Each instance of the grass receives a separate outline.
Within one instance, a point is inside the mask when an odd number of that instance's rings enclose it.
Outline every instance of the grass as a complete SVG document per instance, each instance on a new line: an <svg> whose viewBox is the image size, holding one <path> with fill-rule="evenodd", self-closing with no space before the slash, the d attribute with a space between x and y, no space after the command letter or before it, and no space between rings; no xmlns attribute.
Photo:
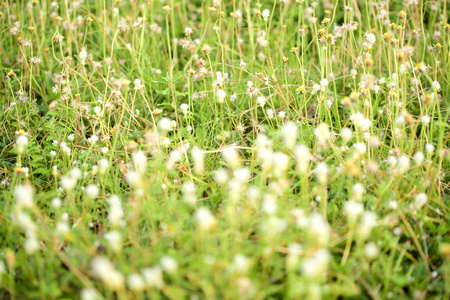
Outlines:
<svg viewBox="0 0 450 300"><path fill-rule="evenodd" d="M276 1L86 0L62 1L3 1L0 12L0 209L0 299L442 299L450 299L449 177L450 30L447 1Z"/></svg>

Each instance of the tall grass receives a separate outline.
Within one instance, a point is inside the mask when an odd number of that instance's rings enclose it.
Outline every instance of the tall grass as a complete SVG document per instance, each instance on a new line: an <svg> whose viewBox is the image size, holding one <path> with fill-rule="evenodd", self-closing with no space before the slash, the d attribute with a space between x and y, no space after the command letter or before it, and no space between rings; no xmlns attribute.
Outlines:
<svg viewBox="0 0 450 300"><path fill-rule="evenodd" d="M282 1L82 0L3 1L0 12L0 181L0 299L292 299L450 299L449 176L450 31L448 1Z"/></svg>

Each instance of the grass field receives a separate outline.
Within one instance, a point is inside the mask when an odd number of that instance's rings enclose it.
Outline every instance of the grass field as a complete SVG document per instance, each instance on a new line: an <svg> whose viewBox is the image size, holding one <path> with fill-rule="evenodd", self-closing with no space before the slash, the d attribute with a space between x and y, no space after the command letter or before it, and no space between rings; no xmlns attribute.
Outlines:
<svg viewBox="0 0 450 300"><path fill-rule="evenodd" d="M450 298L450 47L450 1L395 0L391 1L223 0L47 0L4 1L0 4L0 299L444 299Z"/></svg>

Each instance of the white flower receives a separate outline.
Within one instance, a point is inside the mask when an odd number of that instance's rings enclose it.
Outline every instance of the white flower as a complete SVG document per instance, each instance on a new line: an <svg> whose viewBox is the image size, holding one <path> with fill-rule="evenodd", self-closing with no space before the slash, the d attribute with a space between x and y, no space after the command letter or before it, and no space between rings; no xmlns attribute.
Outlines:
<svg viewBox="0 0 450 300"><path fill-rule="evenodd" d="M188 111L189 107L189 105L184 103L183 102L180 106L180 108L182 111L184 115L186 115Z"/></svg>
<svg viewBox="0 0 450 300"><path fill-rule="evenodd" d="M197 201L196 194L195 195L196 189L195 184L191 181L186 181L183 185L182 189L183 191L183 201L190 205L195 205Z"/></svg>
<svg viewBox="0 0 450 300"><path fill-rule="evenodd" d="M349 141L351 140L353 134L351 129L349 128L343 128L341 131L341 137L343 141L344 145L345 144Z"/></svg>
<svg viewBox="0 0 450 300"><path fill-rule="evenodd" d="M23 152L28 144L28 137L24 135L19 135L16 141L17 149L17 150L19 154L23 153Z"/></svg>
<svg viewBox="0 0 450 300"><path fill-rule="evenodd" d="M283 127L281 131L283 138L284 144L285 142L286 147L291 149L295 146L298 135L298 126L296 125L292 122L286 122Z"/></svg>
<svg viewBox="0 0 450 300"><path fill-rule="evenodd" d="M326 143L327 141L330 137L330 133L328 125L325 123L321 123L321 124L317 126L314 130L314 133L317 139L320 146L322 147L326 147Z"/></svg>
<svg viewBox="0 0 450 300"><path fill-rule="evenodd" d="M162 270L158 267L151 267L153 268L148 268L143 270L142 273L145 280L149 286L150 287L155 287L160 289L164 287L165 285Z"/></svg>
<svg viewBox="0 0 450 300"><path fill-rule="evenodd" d="M169 131L172 127L172 123L170 119L164 117L159 121L158 126L161 131L165 132Z"/></svg>
<svg viewBox="0 0 450 300"><path fill-rule="evenodd" d="M130 290L134 291L139 292L145 289L145 283L143 277L139 274L130 274L127 280Z"/></svg>
<svg viewBox="0 0 450 300"><path fill-rule="evenodd" d="M85 65L86 63L86 59L88 56L87 52L85 48L83 48L79 55L79 57L81 65Z"/></svg>
<svg viewBox="0 0 450 300"><path fill-rule="evenodd" d="M360 215L364 212L364 207L361 203L353 201L348 201L344 203L344 207L343 210L344 212L347 216L350 222L354 222L358 217Z"/></svg>
<svg viewBox="0 0 450 300"><path fill-rule="evenodd" d="M191 151L191 155L193 159L194 167L194 172L198 175L202 175L204 171L204 152L199 148L195 146L196 147L193 147Z"/></svg>
<svg viewBox="0 0 450 300"><path fill-rule="evenodd" d="M93 184L89 185L88 185L85 190L85 193L88 198L92 199L96 198L99 194L99 189L97 185Z"/></svg>
<svg viewBox="0 0 450 300"><path fill-rule="evenodd" d="M423 153L419 151L414 154L414 160L417 166L421 166L424 160L424 155Z"/></svg>
<svg viewBox="0 0 450 300"><path fill-rule="evenodd" d="M358 143L357 143L353 145L354 150L355 148L355 153L358 155L362 155L366 152L367 148L366 144L362 142Z"/></svg>
<svg viewBox="0 0 450 300"><path fill-rule="evenodd" d="M319 183L324 185L327 183L329 170L327 164L323 162L321 162L316 165L315 172L317 179Z"/></svg>
<svg viewBox="0 0 450 300"><path fill-rule="evenodd" d="M232 268L234 272L244 274L248 272L250 268L250 259L246 257L247 256L240 254L238 254L234 256Z"/></svg>
<svg viewBox="0 0 450 300"><path fill-rule="evenodd" d="M80 299L83 300L98 300L103 298L94 290L90 288L85 288L81 291L80 295Z"/></svg>
<svg viewBox="0 0 450 300"><path fill-rule="evenodd" d="M295 147L294 155L296 160L297 166L296 164L297 169L300 173L305 174L307 171L309 166L310 160L310 150L307 146L303 145L299 145Z"/></svg>
<svg viewBox="0 0 450 300"><path fill-rule="evenodd" d="M108 168L109 166L109 161L107 159L103 158L101 159L100 159L98 163L99 169L100 174L104 174Z"/></svg>
<svg viewBox="0 0 450 300"><path fill-rule="evenodd" d="M240 166L240 160L239 155L235 147L226 147L221 152L224 159L230 167L230 168L235 169Z"/></svg>
<svg viewBox="0 0 450 300"><path fill-rule="evenodd" d="M16 204L19 208L26 207L31 207L33 204L33 189L31 185L25 184L27 185L17 185L14 189L14 195L16 199Z"/></svg>
<svg viewBox="0 0 450 300"><path fill-rule="evenodd" d="M119 231L110 231L104 235L104 238L108 241L111 248L114 252L120 252L122 248L122 241L121 236Z"/></svg>
<svg viewBox="0 0 450 300"><path fill-rule="evenodd" d="M217 170L216 171L214 175L215 182L220 185L221 185L225 184L228 179L228 173L226 169L222 168L221 168Z"/></svg>
<svg viewBox="0 0 450 300"><path fill-rule="evenodd" d="M424 206L427 202L428 198L426 194L424 193L420 193L416 196L415 200L415 204L416 208L420 208Z"/></svg>
<svg viewBox="0 0 450 300"><path fill-rule="evenodd" d="M212 214L209 209L205 207L200 207L195 213L195 218L197 222L199 229L205 231L213 229L216 226L217 222L215 218Z"/></svg>
<svg viewBox="0 0 450 300"><path fill-rule="evenodd" d="M364 252L367 258L371 260L377 257L379 253L379 249L374 242L370 242L366 244L364 248Z"/></svg>
<svg viewBox="0 0 450 300"><path fill-rule="evenodd" d="M360 201L362 198L365 192L365 190L364 186L360 183L357 183L353 185L352 190L353 199L357 201Z"/></svg>
<svg viewBox="0 0 450 300"><path fill-rule="evenodd" d="M322 91L324 91L326 87L327 87L329 83L327 79L324 78L320 80L320 84Z"/></svg>
<svg viewBox="0 0 450 300"><path fill-rule="evenodd" d="M267 22L270 16L270 11L268 9L264 9L261 15L263 17L264 21L266 21Z"/></svg>
<svg viewBox="0 0 450 300"><path fill-rule="evenodd" d="M108 217L112 227L118 227L124 215L124 210L123 212L121 200L119 196L114 195L109 198L109 204L110 206L109 213Z"/></svg>
<svg viewBox="0 0 450 300"><path fill-rule="evenodd" d="M164 271L170 274L175 273L178 267L178 266L177 262L171 257L169 256L163 256L160 260L161 266Z"/></svg>
<svg viewBox="0 0 450 300"><path fill-rule="evenodd" d="M133 159L134 165L137 171L141 174L143 174L144 173L147 166L147 157L143 151L138 150L133 153Z"/></svg>
<svg viewBox="0 0 450 300"><path fill-rule="evenodd" d="M191 27L186 27L184 30L185 35L188 36L192 35L194 31L193 30Z"/></svg>
<svg viewBox="0 0 450 300"><path fill-rule="evenodd" d="M377 224L377 216L374 212L367 211L362 215L361 220L361 222L358 229L358 233L360 238L363 239L367 239L369 236L372 230Z"/></svg>
<svg viewBox="0 0 450 300"><path fill-rule="evenodd" d="M219 103L223 103L226 96L226 92L224 90L220 89L216 92L216 97Z"/></svg>
<svg viewBox="0 0 450 300"><path fill-rule="evenodd" d="M402 174L406 172L410 167L410 160L408 156L404 155L403 155L399 157L397 165L397 170L399 174Z"/></svg>
<svg viewBox="0 0 450 300"><path fill-rule="evenodd" d="M264 106L266 102L266 101L265 97L261 96L260 95L257 99L257 102L260 107L264 107Z"/></svg>
<svg viewBox="0 0 450 300"><path fill-rule="evenodd" d="M422 117L422 122L424 126L426 126L430 123L431 119L430 116L426 115Z"/></svg>
<svg viewBox="0 0 450 300"><path fill-rule="evenodd" d="M433 154L435 149L434 145L433 145L429 143L425 145L425 149L428 154L431 155Z"/></svg>
<svg viewBox="0 0 450 300"><path fill-rule="evenodd" d="M63 178L62 176L60 183L62 188L68 192L72 191L76 185L77 181L76 179L70 176L64 176Z"/></svg>
<svg viewBox="0 0 450 300"><path fill-rule="evenodd" d="M315 277L323 275L326 270L327 270L328 264L331 258L331 256L328 250L324 249L319 249L318 251L314 253L311 257L308 258L302 263L301 268L303 275L307 277Z"/></svg>
<svg viewBox="0 0 450 300"><path fill-rule="evenodd" d="M433 81L432 86L433 90L435 91L439 91L441 88L440 83L437 81Z"/></svg>
<svg viewBox="0 0 450 300"><path fill-rule="evenodd" d="M321 89L321 86L317 84L314 84L312 88L311 94L314 94Z"/></svg>
<svg viewBox="0 0 450 300"><path fill-rule="evenodd" d="M92 261L91 265L93 273L102 280L104 284L113 290L118 290L123 289L125 279L122 273L116 270L112 264L107 258L101 257L95 257Z"/></svg>

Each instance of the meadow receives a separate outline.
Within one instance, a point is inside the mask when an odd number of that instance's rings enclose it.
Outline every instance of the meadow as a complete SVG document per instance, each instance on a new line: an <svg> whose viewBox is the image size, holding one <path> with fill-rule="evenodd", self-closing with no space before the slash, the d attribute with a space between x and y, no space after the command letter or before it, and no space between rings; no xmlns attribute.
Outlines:
<svg viewBox="0 0 450 300"><path fill-rule="evenodd" d="M320 0L192 0L3 0L0 9L0 299L366 299L450 299L450 26L448 1L399 0Z"/></svg>

